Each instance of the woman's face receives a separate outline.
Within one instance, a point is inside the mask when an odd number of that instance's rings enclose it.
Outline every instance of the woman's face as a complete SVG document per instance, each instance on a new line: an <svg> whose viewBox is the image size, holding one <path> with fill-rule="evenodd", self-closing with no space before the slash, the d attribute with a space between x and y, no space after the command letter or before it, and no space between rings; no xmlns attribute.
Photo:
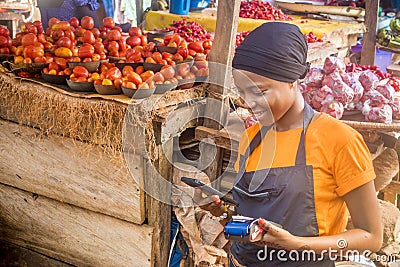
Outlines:
<svg viewBox="0 0 400 267"><path fill-rule="evenodd" d="M233 73L235 84L246 108L255 116L262 125L269 125L280 120L295 102L297 94L296 86L292 83L278 81L243 70L234 70Z"/></svg>

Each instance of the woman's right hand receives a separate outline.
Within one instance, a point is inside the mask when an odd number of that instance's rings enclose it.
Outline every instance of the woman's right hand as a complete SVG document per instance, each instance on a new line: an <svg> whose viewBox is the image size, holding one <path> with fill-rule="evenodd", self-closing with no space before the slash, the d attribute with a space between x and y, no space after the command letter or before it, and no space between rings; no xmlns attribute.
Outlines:
<svg viewBox="0 0 400 267"><path fill-rule="evenodd" d="M215 195L204 197L202 195L202 191L199 189L195 189L194 200L196 204L197 205L204 210L209 211L213 216L217 217L221 216L225 212L224 209L224 201L220 200L219 196Z"/></svg>

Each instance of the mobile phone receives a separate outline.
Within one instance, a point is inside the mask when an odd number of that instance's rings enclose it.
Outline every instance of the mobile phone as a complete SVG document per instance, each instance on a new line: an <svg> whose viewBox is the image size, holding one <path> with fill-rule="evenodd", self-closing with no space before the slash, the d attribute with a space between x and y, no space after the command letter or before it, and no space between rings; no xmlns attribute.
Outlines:
<svg viewBox="0 0 400 267"><path fill-rule="evenodd" d="M181 177L181 181L192 187L196 188L199 187L205 194L210 195L215 195L219 196L219 198L226 202L230 203L233 205L239 206L239 203L233 199L226 196L221 192L202 182L200 180L186 177Z"/></svg>

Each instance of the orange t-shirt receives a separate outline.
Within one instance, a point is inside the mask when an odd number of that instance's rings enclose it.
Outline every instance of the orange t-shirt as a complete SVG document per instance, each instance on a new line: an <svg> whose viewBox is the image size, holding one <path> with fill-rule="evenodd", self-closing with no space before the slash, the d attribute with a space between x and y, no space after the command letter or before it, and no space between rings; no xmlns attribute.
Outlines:
<svg viewBox="0 0 400 267"><path fill-rule="evenodd" d="M348 212L344 201L341 197L356 188L374 179L375 175L370 154L360 134L350 127L326 114L322 113L318 118L311 122L306 133L305 141L306 157L306 163L313 166L314 188L314 196L316 215L320 236L343 232L347 224ZM252 171L269 168L285 167L294 165L302 128L281 132L277 132L271 129L266 135L261 143L250 156L245 170ZM246 130L242 135L239 145L239 154L244 154L249 142L259 130L260 125L256 124ZM237 172L239 162L234 165Z"/></svg>

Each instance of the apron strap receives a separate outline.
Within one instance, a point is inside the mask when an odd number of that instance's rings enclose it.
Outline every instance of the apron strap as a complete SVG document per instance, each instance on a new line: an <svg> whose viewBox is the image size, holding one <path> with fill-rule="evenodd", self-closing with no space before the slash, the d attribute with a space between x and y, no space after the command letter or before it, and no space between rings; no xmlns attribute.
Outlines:
<svg viewBox="0 0 400 267"><path fill-rule="evenodd" d="M303 128L303 132L302 130L301 135L296 157L295 165L306 165L306 159L305 144L305 140L304 142L306 132L315 112L305 101L304 111Z"/></svg>

